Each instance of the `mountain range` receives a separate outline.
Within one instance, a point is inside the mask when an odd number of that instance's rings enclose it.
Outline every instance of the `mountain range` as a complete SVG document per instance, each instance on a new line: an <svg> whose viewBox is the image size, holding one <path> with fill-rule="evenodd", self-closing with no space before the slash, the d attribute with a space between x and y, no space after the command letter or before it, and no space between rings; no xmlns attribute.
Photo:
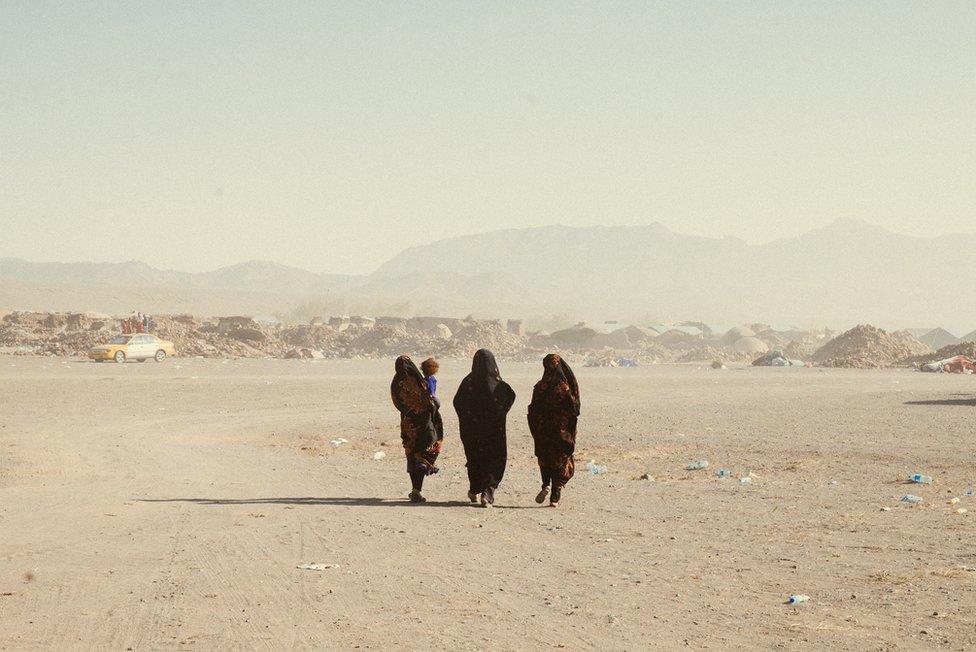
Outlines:
<svg viewBox="0 0 976 652"><path fill-rule="evenodd" d="M542 317L561 314L567 318L673 321L691 319L720 324L761 321L777 324L842 327L865 321L886 326L941 325L964 333L976 326L971 301L976 283L976 233L926 238L898 234L861 221L843 219L799 236L756 245L736 238L711 238L677 233L661 225L578 227L557 226L504 230L447 239L404 250L368 276L325 275L269 262L253 261L198 274L156 269L142 262L110 263L36 263L10 258L0 259L0 309L195 312L202 315L222 312L283 313L303 302L322 302L322 309L381 310L427 314Z"/></svg>

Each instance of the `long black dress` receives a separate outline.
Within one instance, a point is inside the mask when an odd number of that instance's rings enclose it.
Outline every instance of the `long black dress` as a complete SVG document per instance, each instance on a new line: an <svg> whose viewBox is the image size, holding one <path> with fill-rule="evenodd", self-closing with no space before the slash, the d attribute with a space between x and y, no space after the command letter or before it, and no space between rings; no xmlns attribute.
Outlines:
<svg viewBox="0 0 976 652"><path fill-rule="evenodd" d="M515 394L511 387L501 379L497 363L492 353L484 348L474 354L471 373L463 379L453 402L458 415L460 436L466 456L471 495L481 494L483 504L493 504L494 492L504 476L507 458L506 417L515 400Z"/></svg>

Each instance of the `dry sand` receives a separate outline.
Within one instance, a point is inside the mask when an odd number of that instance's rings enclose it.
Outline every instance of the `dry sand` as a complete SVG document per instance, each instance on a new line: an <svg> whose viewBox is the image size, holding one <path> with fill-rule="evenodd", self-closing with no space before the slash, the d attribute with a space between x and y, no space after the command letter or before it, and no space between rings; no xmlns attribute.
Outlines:
<svg viewBox="0 0 976 652"><path fill-rule="evenodd" d="M965 649L976 646L976 498L961 497L961 516L945 502L976 483L973 456L976 381L971 377L913 372L758 368L720 370L683 366L625 369L577 369L584 394L578 456L609 466L607 475L591 475L581 465L558 510L537 507L532 500L538 484L524 415L537 365L504 365L503 371L520 396L510 419L510 465L494 511L467 506L454 411L446 409L447 443L440 475L428 481L426 506L406 504L407 481L388 389L392 362L170 360L163 364L102 365L57 359L0 357L0 649L270 649L274 648L473 649L740 647L744 648ZM449 399L467 363L443 363L440 393ZM749 486L712 475L720 466L757 476ZM902 480L915 469L936 476L933 486L907 486ZM909 492L925 497L925 504L912 509L897 500ZM684 465L701 457L713 463L706 471L685 472ZM305 562L338 563L338 570L298 570ZM812 597L797 608L782 604L792 592ZM328 442L338 436L350 441L337 449ZM636 480L648 471L657 481Z"/></svg>

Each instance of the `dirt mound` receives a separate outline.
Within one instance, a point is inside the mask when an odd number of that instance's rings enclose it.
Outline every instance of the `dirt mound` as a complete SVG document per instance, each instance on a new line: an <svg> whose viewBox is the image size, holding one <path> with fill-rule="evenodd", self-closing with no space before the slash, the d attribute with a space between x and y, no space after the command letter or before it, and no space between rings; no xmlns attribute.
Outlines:
<svg viewBox="0 0 976 652"><path fill-rule="evenodd" d="M823 367L880 368L892 366L909 357L923 355L932 350L906 331L889 332L870 325L860 325L831 340L813 354L812 361Z"/></svg>
<svg viewBox="0 0 976 652"><path fill-rule="evenodd" d="M679 363L708 362L717 361L728 362L740 360L742 356L730 348L726 347L718 347L700 344L698 347L687 350L676 357L674 361Z"/></svg>
<svg viewBox="0 0 976 652"><path fill-rule="evenodd" d="M780 349L787 358L791 359L806 360L816 351L817 347L816 343L803 340L795 340L780 348Z"/></svg>

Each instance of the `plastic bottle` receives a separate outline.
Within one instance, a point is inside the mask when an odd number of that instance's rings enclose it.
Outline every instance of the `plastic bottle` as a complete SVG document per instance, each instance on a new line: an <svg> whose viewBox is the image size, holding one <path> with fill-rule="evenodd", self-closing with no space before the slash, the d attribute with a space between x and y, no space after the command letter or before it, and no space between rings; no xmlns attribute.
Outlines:
<svg viewBox="0 0 976 652"><path fill-rule="evenodd" d="M920 504L924 502L922 498L911 494L908 494L903 496L900 500L903 502L911 504Z"/></svg>
<svg viewBox="0 0 976 652"><path fill-rule="evenodd" d="M723 478L727 477L731 477L732 473L729 469L719 469L721 470L717 471L716 476Z"/></svg>
<svg viewBox="0 0 976 652"><path fill-rule="evenodd" d="M607 472L607 467L605 466L596 465L594 460L590 460L587 466L588 470L594 475L602 474Z"/></svg>
<svg viewBox="0 0 976 652"><path fill-rule="evenodd" d="M788 600L788 604L793 605L808 601L810 598L809 596L801 594L795 594L790 596Z"/></svg>
<svg viewBox="0 0 976 652"><path fill-rule="evenodd" d="M740 484L747 485L752 483L752 477L748 476L744 476L739 479L740 483Z"/></svg>
<svg viewBox="0 0 976 652"><path fill-rule="evenodd" d="M918 473L914 473L909 478L911 482L922 484L931 484L933 481L932 477L928 476Z"/></svg>
<svg viewBox="0 0 976 652"><path fill-rule="evenodd" d="M702 460L698 460L690 464L686 468L686 470L698 470L706 468L709 466L709 462L703 459Z"/></svg>

